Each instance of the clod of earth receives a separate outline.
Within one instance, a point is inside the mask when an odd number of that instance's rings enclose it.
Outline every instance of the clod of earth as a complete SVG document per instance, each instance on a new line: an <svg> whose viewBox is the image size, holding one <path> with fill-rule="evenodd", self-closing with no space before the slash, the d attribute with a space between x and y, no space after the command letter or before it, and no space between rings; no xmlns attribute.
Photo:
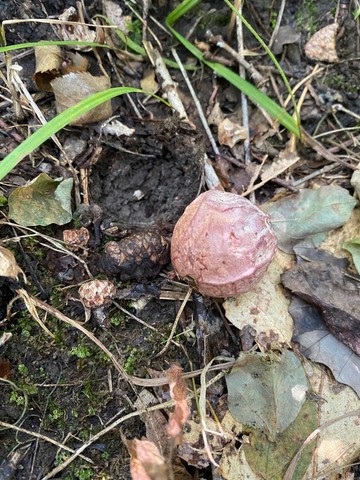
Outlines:
<svg viewBox="0 0 360 480"><path fill-rule="evenodd" d="M175 226L171 244L171 255L172 265L180 278L190 277L196 289L204 295L216 297L230 297L250 290L260 281L277 250L277 240L270 224L269 217L246 199L238 195L215 190L211 190L202 194L189 205Z"/></svg>
<svg viewBox="0 0 360 480"><path fill-rule="evenodd" d="M100 280L96 279L82 285L79 289L79 295L85 309L86 319L87 321L92 316L97 325L101 327L108 327L107 311L110 304L116 293L116 288L109 280Z"/></svg>

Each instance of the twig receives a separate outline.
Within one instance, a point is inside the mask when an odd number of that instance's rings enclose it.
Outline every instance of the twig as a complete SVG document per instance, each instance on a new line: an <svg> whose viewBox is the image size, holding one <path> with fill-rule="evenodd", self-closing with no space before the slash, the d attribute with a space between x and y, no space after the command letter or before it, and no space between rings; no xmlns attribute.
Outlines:
<svg viewBox="0 0 360 480"><path fill-rule="evenodd" d="M237 61L240 66L244 67L247 72L248 72L250 77L254 82L257 87L259 87L267 82L267 79L263 76L256 70L254 66L247 61L242 54L242 49L238 52L232 48L229 44L225 42L221 35L215 35L210 34L208 37L209 42L214 44L218 47L224 50L228 53Z"/></svg>
<svg viewBox="0 0 360 480"><path fill-rule="evenodd" d="M116 428L121 424L130 419L139 416L150 413L154 411L171 407L175 405L175 400L169 400L169 401L130 413L122 417L110 424L105 428L93 436L85 443L72 455L61 464L56 467L40 480L48 480L62 471L70 464L87 448L104 435ZM222 364L209 367L208 371L216 369L228 368L238 362L234 360L233 361ZM190 392L187 398L190 399L194 397L194 392ZM214 383L214 378L207 383L207 387ZM163 384L169 384L169 379L165 377L165 381ZM184 374L184 378L189 378L189 375ZM152 380L158 380L157 378Z"/></svg>
<svg viewBox="0 0 360 480"><path fill-rule="evenodd" d="M277 17L275 26L268 45L269 49L271 49L276 38L278 34L285 8L286 0L282 0L279 11Z"/></svg>
<svg viewBox="0 0 360 480"><path fill-rule="evenodd" d="M249 123L248 108L247 98L243 91L241 91L242 120L242 122L246 132L246 137L243 144L244 156L244 163L250 166L251 162L250 139L249 127ZM241 53L244 49L243 34L243 28L241 17L240 19L237 15L236 20L237 40L239 49ZM246 80L246 72L244 66L240 64L239 69L239 73L242 78ZM238 5L239 13L242 14L242 0L237 0L234 5ZM255 204L255 196L254 192L251 192L250 199ZM240 52L240 58L242 57Z"/></svg>
<svg viewBox="0 0 360 480"><path fill-rule="evenodd" d="M23 428L6 422L0 421L0 426L6 429L11 429L45 441L53 444L62 449L71 453L75 453L75 450L53 439L52 438L36 432L27 430ZM95 463L89 458L83 455L78 454L80 457L91 464Z"/></svg>
<svg viewBox="0 0 360 480"><path fill-rule="evenodd" d="M160 352L156 355L157 357L162 355L166 351L169 346L176 331L176 329L182 313L190 297L192 292L192 288L189 287L188 291L178 311L174 322L169 336L167 341L165 345Z"/></svg>
<svg viewBox="0 0 360 480"><path fill-rule="evenodd" d="M308 436L297 453L294 457L289 466L284 476L284 480L292 480L295 469L298 462L304 450L307 446L315 438L324 430L328 427L335 424L340 421L354 416L360 416L360 409L346 413L338 417L325 422L321 425Z"/></svg>
<svg viewBox="0 0 360 480"><path fill-rule="evenodd" d="M191 95L200 117L201 122L210 142L213 149L215 155L220 155L220 152L218 148L214 138L207 121L206 120L203 109L190 81L190 80L184 67L175 49L172 47L172 54L176 61L186 83Z"/></svg>

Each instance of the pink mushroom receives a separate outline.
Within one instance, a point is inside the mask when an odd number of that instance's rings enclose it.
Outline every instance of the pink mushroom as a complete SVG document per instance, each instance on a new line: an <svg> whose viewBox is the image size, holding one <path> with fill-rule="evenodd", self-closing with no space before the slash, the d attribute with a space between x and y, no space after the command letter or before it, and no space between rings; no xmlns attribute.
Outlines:
<svg viewBox="0 0 360 480"><path fill-rule="evenodd" d="M190 277L191 284L203 295L226 298L252 289L264 275L268 266L277 250L277 240L269 221L269 217L260 210L248 200L236 194L226 193L215 190L210 190L200 195L187 207L175 226L171 244L171 260L175 271L180 278Z"/></svg>

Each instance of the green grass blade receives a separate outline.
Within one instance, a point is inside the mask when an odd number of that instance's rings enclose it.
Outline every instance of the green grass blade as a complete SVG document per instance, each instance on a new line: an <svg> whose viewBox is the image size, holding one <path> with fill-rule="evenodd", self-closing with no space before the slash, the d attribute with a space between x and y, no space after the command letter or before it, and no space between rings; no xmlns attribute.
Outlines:
<svg viewBox="0 0 360 480"><path fill-rule="evenodd" d="M239 13L229 0L224 0L231 10L239 17L242 22L246 27L252 34L264 49L274 64L278 71L282 79L284 84L287 89L292 102L296 118L297 124L300 131L301 128L300 121L300 117L295 97L292 91L291 87L287 78L281 66L277 60L273 53L266 44L249 22Z"/></svg>
<svg viewBox="0 0 360 480"><path fill-rule="evenodd" d="M186 39L172 27L173 23L199 3L202 0L184 0L176 9L172 11L166 19L166 25L174 36L199 60L228 81L240 90L244 92L253 102L261 107L269 113L273 118L298 137L300 137L300 130L295 120L284 109L262 92L250 83L243 79L233 71L221 64L204 59L202 52L190 42Z"/></svg>
<svg viewBox="0 0 360 480"><path fill-rule="evenodd" d="M128 87L116 87L90 96L74 106L69 108L55 117L46 124L41 127L18 146L0 162L0 180L4 178L23 158L32 152L43 143L60 130L67 125L78 118L85 113L103 103L117 96L129 93L147 93L140 89ZM154 95L154 97L169 105L169 104L159 97Z"/></svg>
<svg viewBox="0 0 360 480"><path fill-rule="evenodd" d="M104 48L113 49L110 45L93 42L81 41L62 41L46 41L30 42L21 44L11 45L0 47L0 53L3 53L14 50L21 49L31 48L39 46L50 46L54 45L63 46L87 46L97 48Z"/></svg>

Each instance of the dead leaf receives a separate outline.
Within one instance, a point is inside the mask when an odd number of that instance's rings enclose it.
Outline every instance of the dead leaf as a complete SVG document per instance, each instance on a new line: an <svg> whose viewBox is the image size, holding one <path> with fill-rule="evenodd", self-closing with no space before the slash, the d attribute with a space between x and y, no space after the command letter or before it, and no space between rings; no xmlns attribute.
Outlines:
<svg viewBox="0 0 360 480"><path fill-rule="evenodd" d="M233 121L229 119L225 119L219 124L218 129L218 140L221 145L226 145L232 148L240 141L247 138L247 131L244 127Z"/></svg>
<svg viewBox="0 0 360 480"><path fill-rule="evenodd" d="M317 428L317 405L315 401L308 399L305 402L296 418L287 429L276 437L276 442L270 442L266 436L258 431L251 432L250 437L250 443L244 444L243 448L247 460L251 469L263 479L270 480L283 480L285 472L292 459L308 436ZM308 467L312 460L312 454L316 444L312 443L308 447L303 453L294 473L294 479L302 479Z"/></svg>
<svg viewBox="0 0 360 480"><path fill-rule="evenodd" d="M344 271L337 265L326 262L317 261L298 264L281 276L284 286L290 290L296 295L313 305L319 310L324 321L332 334L356 353L360 355L360 311L359 292L355 282L346 276Z"/></svg>
<svg viewBox="0 0 360 480"><path fill-rule="evenodd" d="M45 91L53 91L50 82L60 75L60 71L63 59L61 48L55 44L51 46L39 46L34 48L36 64L34 76L34 81L39 89Z"/></svg>
<svg viewBox="0 0 360 480"><path fill-rule="evenodd" d="M26 283L26 277L22 269L18 265L16 261L15 257L11 251L4 247L0 246L0 277L4 277L9 278L14 280L18 280L20 275L22 276L25 283Z"/></svg>
<svg viewBox="0 0 360 480"><path fill-rule="evenodd" d="M130 136L134 135L136 129L127 127L126 125L115 119L110 122L106 123L102 128L103 133L107 135L112 135L117 137L124 136L130 137Z"/></svg>
<svg viewBox="0 0 360 480"><path fill-rule="evenodd" d="M190 410L187 403L186 396L186 384L182 374L182 370L180 366L174 364L167 372L167 376L169 380L170 397L175 401L175 410L170 414L167 428L169 436L176 438L181 435L183 426L187 420L190 414Z"/></svg>
<svg viewBox="0 0 360 480"><path fill-rule="evenodd" d="M103 0L102 4L102 8L104 13L108 20L111 25L115 25L120 31L126 35L130 34L129 33L129 27L131 24L131 16L124 16L122 8L118 4L113 1L109 0ZM106 30L106 32L109 32L112 41L114 45L118 46L122 43L119 38L115 31L114 32L112 28L110 31Z"/></svg>
<svg viewBox="0 0 360 480"><path fill-rule="evenodd" d="M155 75L155 71L153 68L149 67L145 70L143 77L140 82L141 88L147 92L155 94L159 89L159 85L156 80Z"/></svg>
<svg viewBox="0 0 360 480"><path fill-rule="evenodd" d="M209 125L213 125L218 126L224 119L224 114L221 109L220 104L219 102L215 102L215 103L207 119Z"/></svg>
<svg viewBox="0 0 360 480"><path fill-rule="evenodd" d="M76 25L66 25L65 23L57 26L58 34L61 40L68 41L85 41L90 42L103 43L104 38L104 34L102 29L98 27L95 30L86 25L83 25L84 21L82 17L74 7L69 7L59 16L59 20L73 22L80 22ZM93 48L91 47L79 45L74 45L72 48L83 51L89 51Z"/></svg>
<svg viewBox="0 0 360 480"><path fill-rule="evenodd" d="M168 480L167 468L165 460L162 456L154 443L147 440L141 440L136 439L126 442L131 456L130 463L131 480Z"/></svg>
<svg viewBox="0 0 360 480"><path fill-rule="evenodd" d="M357 202L349 193L347 190L341 187L330 185L315 190L309 189L303 189L297 194L290 195L270 204L267 212L271 217L271 221L277 237L280 249L288 253L292 253L294 245L304 238L314 236L317 234L326 232L339 227L346 223L350 217Z"/></svg>
<svg viewBox="0 0 360 480"><path fill-rule="evenodd" d="M55 79L50 83L55 95L57 112L60 113L68 108L77 104L77 103L93 94L104 91L110 88L111 84L109 78L104 76L96 77L87 72L81 73L71 73ZM111 101L108 101L84 114L70 125L83 125L89 123L102 121L110 117L112 113Z"/></svg>
<svg viewBox="0 0 360 480"><path fill-rule="evenodd" d="M322 430L316 441L316 453L313 457L312 462L302 480L313 480L317 478L332 480L338 479L338 473L345 467L353 463L360 456L359 414L360 401L355 392L349 387L340 386L325 372L323 368L315 364L306 362L305 365L313 394L318 398L318 426L324 425L327 421L335 420L333 424ZM358 414L337 420L340 416L357 410Z"/></svg>
<svg viewBox="0 0 360 480"><path fill-rule="evenodd" d="M180 458L182 458L186 463L199 469L207 468L210 464L209 458L204 448L204 443L203 438L202 427L199 423L198 417L187 421L182 438L177 448L177 452ZM223 438L218 435L214 435L211 441L211 451L214 457L221 453L225 443ZM218 431L218 425L212 418L206 418L206 424L208 429L214 431ZM192 416L196 417L196 414Z"/></svg>
<svg viewBox="0 0 360 480"><path fill-rule="evenodd" d="M338 29L338 23L334 23L324 27L318 31L309 39L304 48L306 56L312 60L323 62L333 63L337 63L339 61L336 50L336 37Z"/></svg>
<svg viewBox="0 0 360 480"><path fill-rule="evenodd" d="M272 47L272 50L275 55L282 53L284 46L287 45L299 42L301 35L300 33L295 31L294 27L288 25L280 26L276 37Z"/></svg>
<svg viewBox="0 0 360 480"><path fill-rule="evenodd" d="M288 150L280 151L278 158L273 161L268 165L264 166L261 173L261 178L263 182L265 182L273 178L275 178L287 170L298 162L300 158L297 154L293 152L289 152Z"/></svg>
<svg viewBox="0 0 360 480"><path fill-rule="evenodd" d="M293 331L293 322L288 310L289 301L285 298L281 285L280 274L284 271L276 256L270 265L263 279L250 291L233 298L227 299L223 304L226 316L231 323L241 330L246 326L250 326L255 332L255 340L265 349L280 349L290 344Z"/></svg>
<svg viewBox="0 0 360 480"><path fill-rule="evenodd" d="M86 57L82 55L77 52L73 52L67 51L61 66L61 71L62 75L66 75L66 74L74 72L74 73L85 72L88 70L89 63Z"/></svg>
<svg viewBox="0 0 360 480"><path fill-rule="evenodd" d="M355 238L344 243L340 246L344 249L350 252L352 256L354 264L358 273L360 274L360 238Z"/></svg>
<svg viewBox="0 0 360 480"><path fill-rule="evenodd" d="M327 366L331 371L338 382L348 385L360 396L360 357L353 353L349 348L334 337L324 323L319 312L314 306L310 305L298 297L294 297L290 303L289 311L294 320L295 327L293 339L299 346L300 352L307 358L315 362L321 363Z"/></svg>
<svg viewBox="0 0 360 480"><path fill-rule="evenodd" d="M71 201L71 192L74 179L70 178L63 180L53 180L46 173L42 173L27 185L16 189L11 193L8 200L9 208L9 217L20 225L27 226L32 226L37 225L46 226L52 224L62 225L70 222L72 218Z"/></svg>

